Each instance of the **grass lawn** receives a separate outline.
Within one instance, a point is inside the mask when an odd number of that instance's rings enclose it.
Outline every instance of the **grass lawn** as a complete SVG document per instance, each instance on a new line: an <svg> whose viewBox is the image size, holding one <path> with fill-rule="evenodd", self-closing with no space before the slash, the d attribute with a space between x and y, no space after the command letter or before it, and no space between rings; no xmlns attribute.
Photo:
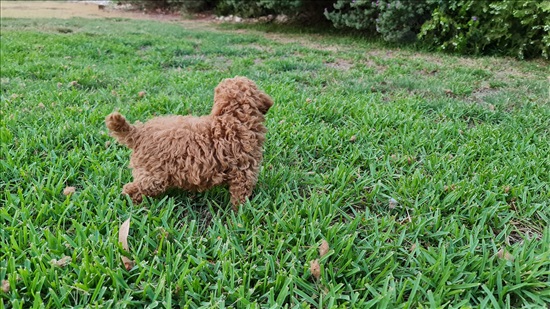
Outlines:
<svg viewBox="0 0 550 309"><path fill-rule="evenodd" d="M312 34L265 33L250 29L191 27L185 24L119 19L1 19L0 195L0 306L8 308L112 307L266 308L547 308L550 298L550 110L548 62L521 62L504 58L468 58L389 48L349 37ZM115 143L107 134L103 117L118 108L131 122L169 113L202 115L210 112L214 88L223 78L246 75L273 97L275 104L267 116L268 132L263 166L253 198L233 214L225 187L200 194L174 191L136 206L120 194L123 184L131 180L128 149ZM127 218L131 218L127 253L119 242L119 227ZM136 266L126 271L121 256L134 260ZM324 239L330 250L321 257L318 249ZM74 194L63 195L65 187L75 187ZM319 258L320 273L309 264Z"/></svg>

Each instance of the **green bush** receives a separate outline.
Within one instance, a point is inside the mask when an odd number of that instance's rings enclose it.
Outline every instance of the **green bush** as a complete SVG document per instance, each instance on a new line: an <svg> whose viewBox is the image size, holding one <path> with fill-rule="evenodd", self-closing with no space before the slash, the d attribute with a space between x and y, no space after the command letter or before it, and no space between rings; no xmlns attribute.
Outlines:
<svg viewBox="0 0 550 309"><path fill-rule="evenodd" d="M260 16L269 14L273 13L270 10L264 7L256 0L220 0L216 6L216 10L219 15L236 15L245 18Z"/></svg>
<svg viewBox="0 0 550 309"><path fill-rule="evenodd" d="M168 1L181 3L181 7L186 11L191 12L199 12L204 11L211 10L215 8L218 2L218 0L168 0Z"/></svg>
<svg viewBox="0 0 550 309"><path fill-rule="evenodd" d="M290 16L291 18L303 15L307 16L307 19L318 21L321 17L323 19L323 11L332 4L333 0L255 0L220 0L217 6L217 12L221 15L236 15L245 18L263 16L270 14L276 15L279 14L284 14Z"/></svg>
<svg viewBox="0 0 550 309"><path fill-rule="evenodd" d="M128 3L140 8L154 9L175 10L183 10L192 12L196 12L208 10L212 9L217 5L218 0L121 0L117 2L124 3Z"/></svg>
<svg viewBox="0 0 550 309"><path fill-rule="evenodd" d="M390 0L338 0L334 5L334 10L325 12L325 15L337 28L348 27L366 31L372 33L376 32L381 34L384 40L391 42L405 42L414 40L424 21L428 20L435 4L426 0L402 0L398 1Z"/></svg>
<svg viewBox="0 0 550 309"><path fill-rule="evenodd" d="M469 0L448 1L434 9L431 19L423 25L419 37L423 40L441 50L452 51L467 54L481 54L494 53L512 55L521 59L541 56L548 59L550 50L550 1L489 0L485 1ZM434 2L439 0L429 0Z"/></svg>

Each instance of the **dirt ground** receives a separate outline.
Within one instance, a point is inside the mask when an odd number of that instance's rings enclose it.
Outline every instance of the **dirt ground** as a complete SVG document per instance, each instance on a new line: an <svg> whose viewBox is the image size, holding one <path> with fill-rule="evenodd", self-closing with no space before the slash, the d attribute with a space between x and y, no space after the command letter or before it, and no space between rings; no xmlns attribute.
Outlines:
<svg viewBox="0 0 550 309"><path fill-rule="evenodd" d="M74 17L93 18L107 18L109 17L116 18L149 19L171 21L181 21L181 16L177 14L168 14L152 13L146 14L143 12L130 11L126 9L117 8L111 5L100 7L99 3L87 2L44 1L0 1L0 16L4 18L70 18Z"/></svg>

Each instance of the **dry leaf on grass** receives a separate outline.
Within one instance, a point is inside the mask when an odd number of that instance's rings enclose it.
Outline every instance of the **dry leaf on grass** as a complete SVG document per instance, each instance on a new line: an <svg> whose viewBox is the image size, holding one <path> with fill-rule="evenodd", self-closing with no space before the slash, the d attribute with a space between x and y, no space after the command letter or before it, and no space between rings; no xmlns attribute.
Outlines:
<svg viewBox="0 0 550 309"><path fill-rule="evenodd" d="M322 257L326 255L330 249L329 245L327 241L323 239L319 247L319 253L320 257Z"/></svg>
<svg viewBox="0 0 550 309"><path fill-rule="evenodd" d="M129 232L130 224L130 218L129 218L125 221L124 221L120 227L119 232L119 241L121 244L124 250L128 251L129 249L127 241L128 236Z"/></svg>
<svg viewBox="0 0 550 309"><path fill-rule="evenodd" d="M122 256L122 260L126 270L128 271L130 270L134 267L135 263L135 262L124 256Z"/></svg>
<svg viewBox="0 0 550 309"><path fill-rule="evenodd" d="M58 260L54 259L53 259L49 262L53 265L60 267L64 267L68 265L72 260L73 259L69 256L65 256Z"/></svg>
<svg viewBox="0 0 550 309"><path fill-rule="evenodd" d="M357 138L356 135L353 135L349 140L349 142L353 143L354 142L355 142Z"/></svg>
<svg viewBox="0 0 550 309"><path fill-rule="evenodd" d="M127 240L129 232L130 224L130 218L129 218L120 226L119 233L119 241L125 251L129 251L129 248ZM127 270L128 270L132 269L135 264L133 261L124 256L121 256L122 260L126 269Z"/></svg>
<svg viewBox="0 0 550 309"><path fill-rule="evenodd" d="M396 201L394 198L390 198L389 201L389 209L395 209L398 205L397 199Z"/></svg>
<svg viewBox="0 0 550 309"><path fill-rule="evenodd" d="M318 280L319 279L321 275L321 271L319 261L320 260L316 259L310 262L310 271L313 276Z"/></svg>
<svg viewBox="0 0 550 309"><path fill-rule="evenodd" d="M63 191L63 194L67 196L68 195L70 195L76 192L76 188L71 186L66 187Z"/></svg>
<svg viewBox="0 0 550 309"><path fill-rule="evenodd" d="M512 256L509 252L502 248L497 253L497 257L501 259L505 259L511 262L514 261L514 256Z"/></svg>
<svg viewBox="0 0 550 309"><path fill-rule="evenodd" d="M8 280L2 280L1 288L2 292L7 293L8 293L10 289L10 285Z"/></svg>

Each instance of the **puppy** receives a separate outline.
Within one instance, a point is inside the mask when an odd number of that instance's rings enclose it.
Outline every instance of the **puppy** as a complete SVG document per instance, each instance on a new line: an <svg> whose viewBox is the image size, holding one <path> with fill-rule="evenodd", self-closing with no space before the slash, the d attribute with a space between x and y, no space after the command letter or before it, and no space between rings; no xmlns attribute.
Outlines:
<svg viewBox="0 0 550 309"><path fill-rule="evenodd" d="M106 123L111 135L121 143L133 150L129 164L132 169L133 181L124 185L122 192L128 195L136 203L141 203L143 195L153 197L159 195L169 188L176 187L191 191L203 191L217 185L228 184L234 210L250 196L257 181L260 165L262 161L262 148L267 130L265 126L265 115L273 104L272 98L258 89L254 82L244 77L236 77L223 80L215 89L214 104L210 115L200 117L175 115L154 118L144 123L130 124L119 112L114 112L106 117Z"/></svg>

